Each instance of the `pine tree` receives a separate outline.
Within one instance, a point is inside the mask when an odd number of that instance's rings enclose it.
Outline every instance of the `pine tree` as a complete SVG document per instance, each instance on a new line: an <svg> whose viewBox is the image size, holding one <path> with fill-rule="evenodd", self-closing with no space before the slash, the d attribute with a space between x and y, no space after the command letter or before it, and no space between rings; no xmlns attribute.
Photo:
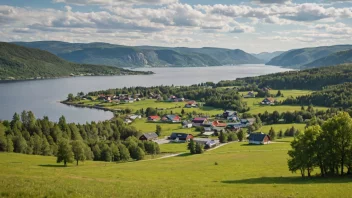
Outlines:
<svg viewBox="0 0 352 198"><path fill-rule="evenodd" d="M273 128L272 126L269 132L269 135L271 140L275 140L276 136L276 133L274 129Z"/></svg>
<svg viewBox="0 0 352 198"><path fill-rule="evenodd" d="M201 154L204 153L204 146L202 144L198 143L196 143L195 150L196 155L197 154Z"/></svg>
<svg viewBox="0 0 352 198"><path fill-rule="evenodd" d="M244 140L245 136L245 133L241 128L240 131L237 132L237 136L239 141L242 142Z"/></svg>
<svg viewBox="0 0 352 198"><path fill-rule="evenodd" d="M159 137L161 135L162 129L160 125L156 125L156 133Z"/></svg>
<svg viewBox="0 0 352 198"><path fill-rule="evenodd" d="M196 154L196 147L195 143L193 139L192 138L188 144L188 151L189 149L191 154Z"/></svg>

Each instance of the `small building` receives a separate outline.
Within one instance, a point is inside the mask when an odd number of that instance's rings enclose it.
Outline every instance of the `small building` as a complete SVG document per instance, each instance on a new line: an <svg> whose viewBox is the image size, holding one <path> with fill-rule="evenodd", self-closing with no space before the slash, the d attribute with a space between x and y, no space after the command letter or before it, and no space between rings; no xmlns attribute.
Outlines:
<svg viewBox="0 0 352 198"><path fill-rule="evenodd" d="M158 116L150 116L146 119L149 121L151 121L155 122L160 120L160 117Z"/></svg>
<svg viewBox="0 0 352 198"><path fill-rule="evenodd" d="M206 138L193 138L193 141L199 144L205 145L203 146L206 148L211 148L216 146L220 144L219 140L214 140Z"/></svg>
<svg viewBox="0 0 352 198"><path fill-rule="evenodd" d="M182 123L182 127L185 128L192 128L193 126L192 122L188 121L183 121Z"/></svg>
<svg viewBox="0 0 352 198"><path fill-rule="evenodd" d="M184 141L182 142L189 141L191 139L193 139L193 135L184 133L179 133L175 132L174 134L173 132L169 138L171 140L176 141L180 142L178 141Z"/></svg>
<svg viewBox="0 0 352 198"><path fill-rule="evenodd" d="M140 115L130 115L128 118L131 120L140 119L143 117Z"/></svg>
<svg viewBox="0 0 352 198"><path fill-rule="evenodd" d="M161 120L165 122L171 122L175 123L177 122L181 122L181 118L177 115L167 115L163 116Z"/></svg>
<svg viewBox="0 0 352 198"><path fill-rule="evenodd" d="M158 135L154 132L150 132L152 133L146 133L142 134L142 136L138 139L144 141L149 141L156 140L158 139Z"/></svg>
<svg viewBox="0 0 352 198"><path fill-rule="evenodd" d="M227 119L230 117L237 117L237 112L235 111L227 110L223 113L223 117Z"/></svg>
<svg viewBox="0 0 352 198"><path fill-rule="evenodd" d="M193 126L202 126L207 123L208 123L208 119L206 118L194 118L192 121Z"/></svg>
<svg viewBox="0 0 352 198"><path fill-rule="evenodd" d="M255 94L253 91L251 91L247 93L248 94L243 97L245 98L255 98L256 95Z"/></svg>
<svg viewBox="0 0 352 198"><path fill-rule="evenodd" d="M271 143L270 142L270 136L266 134L262 133L251 133L248 137L249 144L262 145Z"/></svg>
<svg viewBox="0 0 352 198"><path fill-rule="evenodd" d="M198 106L197 102L192 100L193 101L188 101L185 105L184 107L187 108L194 108L198 107Z"/></svg>
<svg viewBox="0 0 352 198"><path fill-rule="evenodd" d="M261 104L266 105L271 105L275 104L276 100L274 98L270 97L266 98L261 102Z"/></svg>
<svg viewBox="0 0 352 198"><path fill-rule="evenodd" d="M213 127L226 127L227 125L227 123L221 122L217 120L215 121L213 121L212 124Z"/></svg>

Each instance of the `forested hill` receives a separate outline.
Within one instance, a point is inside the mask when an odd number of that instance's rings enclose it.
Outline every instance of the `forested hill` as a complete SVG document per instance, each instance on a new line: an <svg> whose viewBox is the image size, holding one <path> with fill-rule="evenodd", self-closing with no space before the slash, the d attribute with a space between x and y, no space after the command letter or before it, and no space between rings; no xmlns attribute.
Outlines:
<svg viewBox="0 0 352 198"><path fill-rule="evenodd" d="M307 68L319 67L323 66L336 65L346 63L352 63L352 49L350 50L342 51L334 53L328 56L321 58L310 63L305 65L304 67Z"/></svg>
<svg viewBox="0 0 352 198"><path fill-rule="evenodd" d="M17 80L39 78L48 78L61 77L73 75L117 75L140 74L147 74L144 72L139 72L122 69L113 67L83 64L79 64L68 62L48 52L42 50L24 47L8 43L0 42L0 80Z"/></svg>
<svg viewBox="0 0 352 198"><path fill-rule="evenodd" d="M344 64L342 65L334 66L317 68L298 71L292 71L272 74L255 77L250 77L237 79L233 81L222 81L217 84L217 86L230 86L247 84L255 84L259 87L269 87L275 89L302 89L321 90L324 86L335 85L347 82L352 82L352 64Z"/></svg>
<svg viewBox="0 0 352 198"><path fill-rule="evenodd" d="M264 63L264 61L257 58L250 54L238 49L233 50L229 49L215 48L175 48L146 46L137 46L135 47L109 44L105 43L70 43L54 41L39 41L37 42L16 42L16 44L28 47L36 48L48 51L66 60L78 63L100 64L121 67L142 67L146 66L159 67L169 67L176 66L181 67L204 66L217 66L226 65L249 64L253 64Z"/></svg>
<svg viewBox="0 0 352 198"><path fill-rule="evenodd" d="M296 49L285 52L266 63L268 65L272 65L281 66L289 68L299 68L297 69L317 67L332 65L337 65L343 63L351 63L351 57L346 54L341 54L337 52L341 52L352 49L352 45L337 45L333 46L324 46L320 47L308 48Z"/></svg>

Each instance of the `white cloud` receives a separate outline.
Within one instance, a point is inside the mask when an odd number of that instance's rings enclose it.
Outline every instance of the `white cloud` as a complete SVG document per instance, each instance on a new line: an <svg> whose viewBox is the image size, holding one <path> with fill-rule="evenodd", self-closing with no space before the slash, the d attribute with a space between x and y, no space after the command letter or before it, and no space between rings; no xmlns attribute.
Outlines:
<svg viewBox="0 0 352 198"><path fill-rule="evenodd" d="M63 3L77 5L81 6L90 5L115 5L132 4L130 5L137 4L168 4L178 2L178 0L53 0L53 2L58 3Z"/></svg>

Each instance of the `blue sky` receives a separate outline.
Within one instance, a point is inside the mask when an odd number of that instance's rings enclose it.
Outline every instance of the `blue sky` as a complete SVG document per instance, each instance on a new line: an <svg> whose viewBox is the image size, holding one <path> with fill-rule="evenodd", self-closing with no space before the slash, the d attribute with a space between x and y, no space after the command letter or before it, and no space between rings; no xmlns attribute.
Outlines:
<svg viewBox="0 0 352 198"><path fill-rule="evenodd" d="M13 41L23 41L56 40L70 42L105 42L132 46L141 45L197 47L219 47L244 50L253 53L277 51L297 48L341 44L352 44L352 0L335 1L331 0L227 0L77 0L0 0L0 40L8 42Z"/></svg>

